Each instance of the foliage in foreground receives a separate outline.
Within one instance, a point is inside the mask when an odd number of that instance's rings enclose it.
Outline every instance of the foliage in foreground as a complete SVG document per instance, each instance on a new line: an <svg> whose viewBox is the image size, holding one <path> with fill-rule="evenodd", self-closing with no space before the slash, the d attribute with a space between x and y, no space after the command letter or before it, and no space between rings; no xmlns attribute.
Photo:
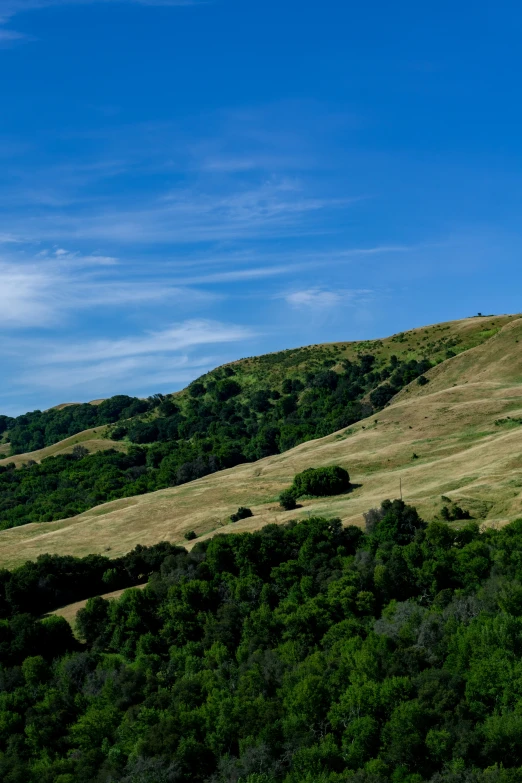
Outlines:
<svg viewBox="0 0 522 783"><path fill-rule="evenodd" d="M473 523L457 531L440 522L425 525L411 506L389 501L366 515L367 534L333 520L311 519L281 527L271 525L253 534L220 536L167 555L144 591L129 590L118 603L92 598L77 619L85 644L81 649L58 618L40 622L29 615L14 615L0 623L0 779L6 783L199 783L461 783L516 783L522 776L522 522L481 534Z"/></svg>

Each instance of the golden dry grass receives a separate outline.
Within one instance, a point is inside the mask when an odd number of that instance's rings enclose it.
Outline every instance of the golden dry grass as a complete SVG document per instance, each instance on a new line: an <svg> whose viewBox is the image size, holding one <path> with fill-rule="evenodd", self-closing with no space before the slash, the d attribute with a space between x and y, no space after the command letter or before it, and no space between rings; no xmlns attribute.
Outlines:
<svg viewBox="0 0 522 783"><path fill-rule="evenodd" d="M185 544L183 533L194 529L202 539L220 532L253 530L269 523L279 523L311 514L340 517L345 524L362 524L364 511L387 498L398 497L400 482L405 500L416 505L427 520L435 515L442 505L441 495L448 496L470 510L476 518L489 525L503 524L522 515L522 427L514 424L495 425L497 419L522 416L522 317L494 318L500 330L484 342L427 372L430 383L422 387L415 382L400 393L388 409L347 429L299 446L283 454L221 472L178 487L104 504L73 518L52 523L32 524L0 532L0 565L12 566L45 552L82 555L93 552L104 553L110 546L110 556L121 555L139 543L149 545L164 539ZM340 464L349 470L353 483L360 485L352 493L338 497L306 500L298 510L284 513L277 504L278 493L291 483L295 473L308 467ZM453 322L450 329L471 338L477 333L477 319ZM251 507L254 517L232 525L226 520L241 505Z"/></svg>

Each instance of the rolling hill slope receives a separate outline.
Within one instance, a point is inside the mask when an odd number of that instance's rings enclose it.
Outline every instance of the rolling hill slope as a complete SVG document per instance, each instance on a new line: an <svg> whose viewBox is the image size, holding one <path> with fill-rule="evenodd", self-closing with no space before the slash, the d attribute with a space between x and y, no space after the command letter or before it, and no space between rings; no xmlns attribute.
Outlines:
<svg viewBox="0 0 522 783"><path fill-rule="evenodd" d="M430 382L423 386L414 382L399 393L385 410L334 434L301 444L287 452L225 470L183 485L140 496L113 501L66 520L43 524L31 524L0 532L0 565L12 565L46 552L81 555L93 552L105 552L116 557L140 543L151 544L164 539L185 543L182 535L193 528L201 537L220 532L248 530L312 514L341 517L344 523L361 524L363 512L388 497L398 497L401 483L404 499L415 504L428 519L442 508L442 495L458 502L477 519L489 525L502 524L522 515L522 427L518 421L522 421L522 317L465 320L422 329L383 342L382 350L393 350L388 344L407 351L433 335L433 330L464 337L475 346L439 364L426 374ZM290 484L295 473L309 466L339 464L348 469L357 488L351 493L340 497L305 500L297 511L282 512L277 503L278 492ZM232 525L227 523L229 515L241 505L252 507L254 517Z"/></svg>
<svg viewBox="0 0 522 783"><path fill-rule="evenodd" d="M199 383L210 387L232 373L242 389L237 398L240 403L249 404L253 392L268 388L280 390L284 381L290 378L299 378L327 367L341 369L343 361L356 362L369 353L375 357L377 367L383 367L394 354L400 362L427 359L433 363L441 363L451 355L460 353L485 342L501 327L512 320L514 315L470 318L443 324L436 324L378 340L313 345L242 359L211 371L186 388L169 396L184 414L191 407L191 388ZM31 461L39 462L49 456L70 452L75 444L81 443L92 453L117 446L123 451L130 440L111 440L110 435L120 422L130 429L134 424L155 422L161 417L161 406L153 402L118 395L106 400L94 400L87 404L77 403L63 403L43 412L37 411L12 419L0 416L0 425L6 419L0 445L0 466L14 461L17 467ZM101 415L101 421L91 423L90 428L82 429L81 420L95 418L96 407ZM33 449L19 448L20 443L45 440L45 444ZM136 405L142 405L146 410L128 415ZM14 427L14 443L9 442ZM67 437L60 433L66 431Z"/></svg>

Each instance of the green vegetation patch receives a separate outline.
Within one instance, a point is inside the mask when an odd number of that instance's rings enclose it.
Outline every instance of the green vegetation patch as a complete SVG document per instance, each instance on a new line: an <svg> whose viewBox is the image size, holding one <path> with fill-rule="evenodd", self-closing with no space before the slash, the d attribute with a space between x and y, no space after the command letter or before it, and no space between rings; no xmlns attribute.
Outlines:
<svg viewBox="0 0 522 783"><path fill-rule="evenodd" d="M13 418L0 415L0 434L9 439L11 455L39 450L88 429L98 426L112 424L123 419L128 419L154 409L161 401L161 395L156 395L146 400L121 395L117 395L98 404L72 404L60 409L54 408L44 412L38 410Z"/></svg>
<svg viewBox="0 0 522 783"><path fill-rule="evenodd" d="M350 487L350 480L348 472L343 468L339 466L329 466L331 467L310 468L297 474L293 479L292 489L296 497L300 497L306 495L319 496L321 497L335 495L348 491Z"/></svg>
<svg viewBox="0 0 522 783"><path fill-rule="evenodd" d="M516 427L522 425L522 417L512 417L508 416L508 417L496 419L494 423L498 427L505 427L509 428Z"/></svg>

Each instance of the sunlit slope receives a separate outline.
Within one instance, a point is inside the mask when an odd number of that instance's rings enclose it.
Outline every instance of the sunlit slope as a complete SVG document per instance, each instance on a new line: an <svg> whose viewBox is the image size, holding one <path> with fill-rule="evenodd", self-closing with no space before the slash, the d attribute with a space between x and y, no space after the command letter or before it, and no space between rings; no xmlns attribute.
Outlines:
<svg viewBox="0 0 522 783"><path fill-rule="evenodd" d="M233 363L235 372L239 374L241 382L246 386L275 386L286 378L300 371L313 369L315 365L320 366L325 359L341 361L345 359L356 361L362 354L372 353L378 361L388 361L391 355L395 355L401 360L428 358L433 362L441 362L447 359L449 353L459 354L486 342L505 325L517 319L519 315L503 315L501 316L475 317L417 328L382 339L373 340L312 345L239 360ZM206 382L216 371L212 371L200 379ZM185 389L177 394L178 399L187 394Z"/></svg>
<svg viewBox="0 0 522 783"><path fill-rule="evenodd" d="M345 523L361 524L363 512L388 497L398 497L401 483L404 499L415 504L428 519L438 512L442 505L441 495L452 498L485 524L503 523L522 515L522 428L515 419L522 418L522 318L508 319L496 334L489 334L486 342L441 364L427 373L430 383L422 387L414 382L381 413L338 433L299 446L283 454L221 472L175 488L104 504L72 519L52 523L32 524L0 532L0 565L11 565L47 552L82 555L96 551L118 556L138 544L151 544L164 539L184 543L183 534L193 528L201 537L228 531L250 530L272 522L280 522L310 514L340 516ZM289 485L295 473L307 467L340 463L349 470L353 482L359 485L351 494L335 498L305 500L301 509L282 513L276 499L282 488ZM251 506L255 517L233 525L227 524L228 516L241 505ZM475 320L452 324L464 328Z"/></svg>

